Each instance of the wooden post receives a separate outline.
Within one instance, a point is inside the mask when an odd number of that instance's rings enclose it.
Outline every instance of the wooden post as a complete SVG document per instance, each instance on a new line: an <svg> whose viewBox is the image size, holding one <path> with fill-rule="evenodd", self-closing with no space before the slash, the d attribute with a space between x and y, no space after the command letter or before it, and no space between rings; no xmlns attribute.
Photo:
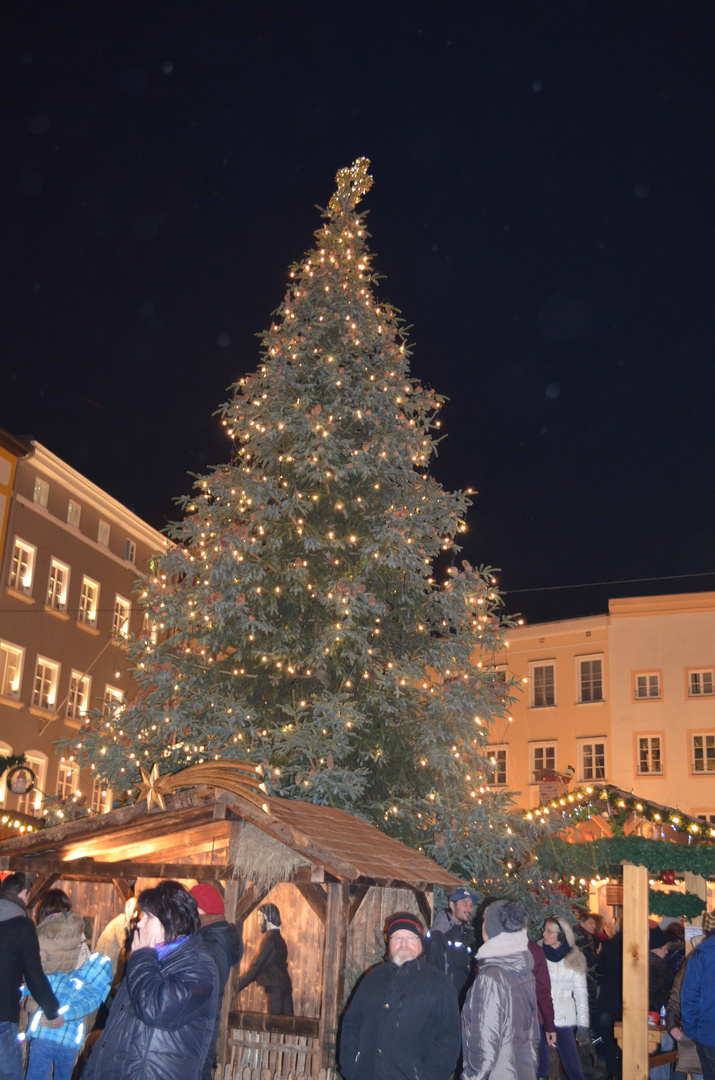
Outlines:
<svg viewBox="0 0 715 1080"><path fill-rule="evenodd" d="M233 1004L236 997L236 988L240 964L236 964L231 970L225 987L220 1016L219 1029L217 1039L217 1057L219 1065L219 1077L224 1076L228 1055L229 1015L233 1008ZM225 882L224 900L225 916L228 923L235 923L239 892L239 882L235 879Z"/></svg>
<svg viewBox="0 0 715 1080"><path fill-rule="evenodd" d="M622 1075L630 1080L647 1080L649 1073L648 1020L649 986L648 873L646 867L623 863L623 1012Z"/></svg>
<svg viewBox="0 0 715 1080"><path fill-rule="evenodd" d="M349 884L341 882L327 884L327 908L323 973L323 993L319 1032L322 1068L328 1069L333 1062L341 1000L344 989L344 977L347 947L347 937L349 913Z"/></svg>

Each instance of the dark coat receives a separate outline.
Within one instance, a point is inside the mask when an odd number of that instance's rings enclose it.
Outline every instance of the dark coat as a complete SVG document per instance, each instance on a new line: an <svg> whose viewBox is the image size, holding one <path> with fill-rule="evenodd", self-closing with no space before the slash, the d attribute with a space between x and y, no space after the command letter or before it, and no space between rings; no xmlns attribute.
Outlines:
<svg viewBox="0 0 715 1080"><path fill-rule="evenodd" d="M547 961L542 949L532 941L528 940L528 949L533 959L538 1018L543 1025L545 1031L550 1033L555 1031L554 1008L551 993L551 984Z"/></svg>
<svg viewBox="0 0 715 1080"><path fill-rule="evenodd" d="M472 927L453 919L448 909L438 913L425 940L425 955L428 963L446 974L455 987L461 1003L473 979L474 945L475 933Z"/></svg>
<svg viewBox="0 0 715 1080"><path fill-rule="evenodd" d="M193 935L160 960L154 948L142 948L131 954L128 960L124 979L113 1002L105 1030L91 1054L81 1080L198 1080L211 1040L218 997L218 975L215 963L204 949L198 935Z"/></svg>
<svg viewBox="0 0 715 1080"><path fill-rule="evenodd" d="M681 987L681 1001L682 1029L689 1038L706 1046L715 1048L715 936L707 936L690 955Z"/></svg>
<svg viewBox="0 0 715 1080"><path fill-rule="evenodd" d="M20 1001L20 986L25 981L32 995L49 1019L56 1018L59 1005L42 968L38 938L34 925L27 915L25 907L21 901L5 897L0 899L0 1022L19 1023Z"/></svg>
<svg viewBox="0 0 715 1080"><path fill-rule="evenodd" d="M372 969L363 977L343 1017L338 1052L340 1071L345 1080L446 1080L455 1069L460 1049L459 1011L456 990L445 974L429 965L423 956L397 967L390 960Z"/></svg>
<svg viewBox="0 0 715 1080"><path fill-rule="evenodd" d="M609 1015L613 1020L621 1019L622 1009L623 944L623 935L620 930L611 938L603 942L596 961L596 975L598 986L597 1011L599 1015Z"/></svg>
<svg viewBox="0 0 715 1080"><path fill-rule="evenodd" d="M201 1075L203 1080L210 1080L216 1056L216 1045L220 1021L220 1013L226 984L232 967L240 961L243 950L241 934L237 926L222 919L202 926L200 935L203 946L215 962L218 971L219 983L219 992L212 1038Z"/></svg>
<svg viewBox="0 0 715 1080"><path fill-rule="evenodd" d="M263 935L259 951L249 968L239 980L238 987L239 992L254 981L268 991L292 991L292 986L287 965L287 947L279 930L268 930Z"/></svg>

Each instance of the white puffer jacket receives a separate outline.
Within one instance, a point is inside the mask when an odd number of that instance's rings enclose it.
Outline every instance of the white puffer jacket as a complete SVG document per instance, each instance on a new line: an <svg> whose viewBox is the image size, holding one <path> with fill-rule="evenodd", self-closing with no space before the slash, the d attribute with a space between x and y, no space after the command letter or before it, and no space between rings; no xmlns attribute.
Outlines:
<svg viewBox="0 0 715 1080"><path fill-rule="evenodd" d="M551 983L551 993L554 1009L556 1027L589 1027L589 1010L586 972L587 968L586 959L580 949L576 946L572 928L563 920L559 920L559 924L565 932L570 949L562 961L556 962L546 959Z"/></svg>

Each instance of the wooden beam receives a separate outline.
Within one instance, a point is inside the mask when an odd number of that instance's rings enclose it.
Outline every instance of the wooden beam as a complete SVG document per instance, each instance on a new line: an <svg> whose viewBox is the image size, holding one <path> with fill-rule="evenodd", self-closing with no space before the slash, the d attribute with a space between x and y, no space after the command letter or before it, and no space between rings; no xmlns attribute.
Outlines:
<svg viewBox="0 0 715 1080"><path fill-rule="evenodd" d="M119 877L112 878L112 882L120 895L124 904L134 895L134 888L129 883L127 879Z"/></svg>
<svg viewBox="0 0 715 1080"><path fill-rule="evenodd" d="M296 882L295 886L308 903L311 908L324 925L326 921L327 909L327 895L324 889L320 885Z"/></svg>
<svg viewBox="0 0 715 1080"><path fill-rule="evenodd" d="M260 1013L234 1011L229 1013L228 1019L229 1027L241 1030L265 1032L314 1038L318 1038L320 1021L316 1018L297 1016L276 1016ZM310 1053L310 1047L302 1047L303 1052Z"/></svg>
<svg viewBox="0 0 715 1080"><path fill-rule="evenodd" d="M259 889L252 885L250 885L237 902L235 918L235 923L242 923L262 902L268 894L269 890L265 888Z"/></svg>
<svg viewBox="0 0 715 1080"><path fill-rule="evenodd" d="M434 915L434 906L433 889L426 890L412 889L416 899L420 914L424 920L426 925L426 929L430 929Z"/></svg>
<svg viewBox="0 0 715 1080"><path fill-rule="evenodd" d="M239 971L239 964L235 964L230 971L225 988L220 1015L219 1030L217 1040L217 1055L219 1066L219 1076L224 1077L225 1067L229 1058L228 1040L229 1034L229 1018L236 996L236 989ZM224 904L226 921L231 924L236 923L239 897L240 883L234 877L226 882L224 897ZM231 826L230 845L239 837L241 822L233 822Z"/></svg>
<svg viewBox="0 0 715 1080"><path fill-rule="evenodd" d="M348 925L350 925L355 917L359 909L369 890L369 886L361 885L359 886L350 886L350 902L348 916Z"/></svg>
<svg viewBox="0 0 715 1080"><path fill-rule="evenodd" d="M647 1080L649 1073L648 1021L649 985L648 876L647 867L623 863L623 1050L622 1073L631 1080Z"/></svg>
<svg viewBox="0 0 715 1080"><path fill-rule="evenodd" d="M333 1062L339 1015L344 986L344 976L347 948L347 940L349 905L349 887L345 882L327 884L327 910L325 944L323 966L323 994L319 1033L322 1067L328 1069Z"/></svg>
<svg viewBox="0 0 715 1080"><path fill-rule="evenodd" d="M33 884L29 893L26 907L30 909L42 899L56 881L60 878L60 873L52 872L46 877L38 877Z"/></svg>
<svg viewBox="0 0 715 1080"><path fill-rule="evenodd" d="M10 864L8 868L44 872L55 872L59 870L59 875L67 879L112 881L116 878L131 880L140 877L191 879L199 881L224 880L231 879L233 875L233 868L226 865L199 863L155 863L136 861L126 861L111 863L96 862L92 859L78 859L65 862L51 857L38 858L15 856L9 856L6 861Z"/></svg>

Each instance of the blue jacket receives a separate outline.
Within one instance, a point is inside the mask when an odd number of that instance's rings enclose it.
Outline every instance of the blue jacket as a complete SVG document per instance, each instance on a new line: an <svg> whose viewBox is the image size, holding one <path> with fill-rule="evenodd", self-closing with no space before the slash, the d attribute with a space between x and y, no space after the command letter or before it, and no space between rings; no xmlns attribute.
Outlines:
<svg viewBox="0 0 715 1080"><path fill-rule="evenodd" d="M38 1009L30 1021L27 1034L30 1039L38 1039L64 1046L75 1046L78 1052L81 1048L86 1035L84 1019L96 1011L108 995L112 980L112 966L108 957L100 953L93 953L81 967L72 972L58 972L47 975L49 982L60 1004L59 1013L64 1019L64 1025L56 1029L41 1026L42 1011Z"/></svg>
<svg viewBox="0 0 715 1080"><path fill-rule="evenodd" d="M682 1027L688 1038L699 1041L707 1046L715 1048L715 935L705 939L690 956L681 988L681 1005Z"/></svg>

